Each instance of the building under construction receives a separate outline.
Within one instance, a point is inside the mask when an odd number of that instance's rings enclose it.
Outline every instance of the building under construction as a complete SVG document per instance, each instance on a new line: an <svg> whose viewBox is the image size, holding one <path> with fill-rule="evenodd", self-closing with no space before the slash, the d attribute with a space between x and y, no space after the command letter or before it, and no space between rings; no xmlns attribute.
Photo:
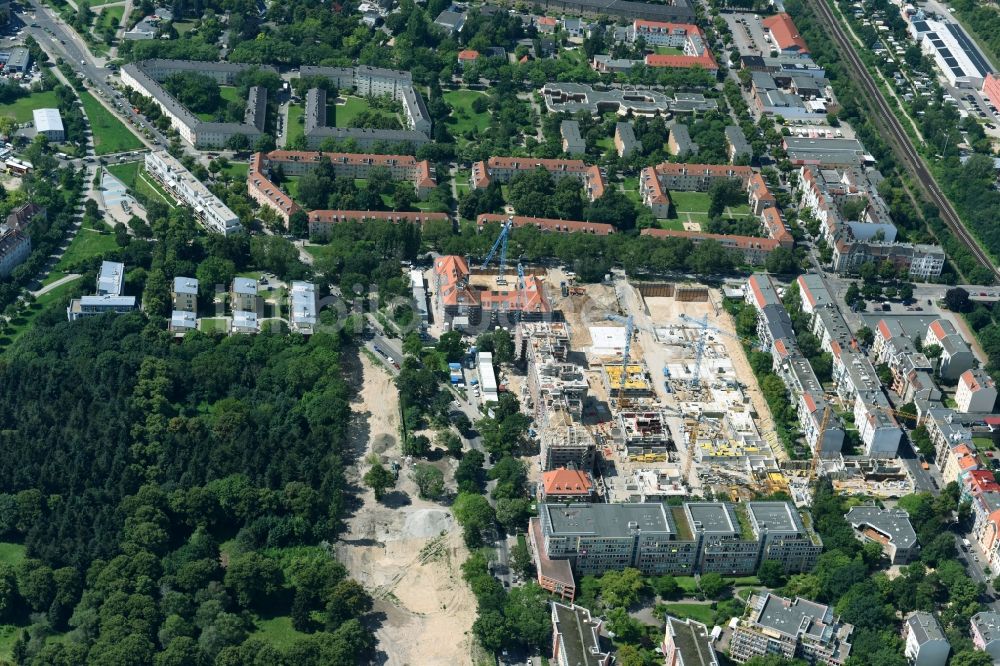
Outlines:
<svg viewBox="0 0 1000 666"><path fill-rule="evenodd" d="M569 346L569 331L565 323L525 323L518 327L519 346L528 364L528 388L536 422L543 427L552 416L565 413L573 420L582 420L583 406L588 394L588 383L581 366L567 361Z"/></svg>
<svg viewBox="0 0 1000 666"><path fill-rule="evenodd" d="M589 471L593 469L596 449L596 443L589 430L582 425L571 420L568 414L554 415L540 433L541 447L541 459L544 472L562 467Z"/></svg>
<svg viewBox="0 0 1000 666"><path fill-rule="evenodd" d="M658 409L647 411L622 411L617 414L615 426L610 431L617 447L624 452L630 462L661 462L676 458L676 447L668 427L664 413Z"/></svg>
<svg viewBox="0 0 1000 666"><path fill-rule="evenodd" d="M653 397L654 393L649 373L643 364L635 362L629 362L624 369L625 374L624 391L622 378L623 368L621 363L602 365L602 377L609 399L619 401L623 397L627 400L644 400Z"/></svg>

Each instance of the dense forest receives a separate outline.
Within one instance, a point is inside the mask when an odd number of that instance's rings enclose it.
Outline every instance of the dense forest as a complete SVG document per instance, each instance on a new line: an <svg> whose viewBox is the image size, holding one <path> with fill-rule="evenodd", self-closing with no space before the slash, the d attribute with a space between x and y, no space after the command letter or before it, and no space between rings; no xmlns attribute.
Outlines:
<svg viewBox="0 0 1000 666"><path fill-rule="evenodd" d="M5 622L28 626L13 648L16 661L29 664L357 664L368 658L374 642L361 620L372 602L324 546L338 536L344 488L342 471L350 392L342 378L340 356L345 340L320 333L310 338L266 334L218 339L193 332L180 343L140 313L65 323L57 308L41 315L45 322L19 340L0 363L0 412L5 413L3 439L6 449L0 467L0 531L4 539L25 542L29 559L15 566L0 565L0 611ZM264 637L253 637L259 619L290 615L298 638L280 649Z"/></svg>

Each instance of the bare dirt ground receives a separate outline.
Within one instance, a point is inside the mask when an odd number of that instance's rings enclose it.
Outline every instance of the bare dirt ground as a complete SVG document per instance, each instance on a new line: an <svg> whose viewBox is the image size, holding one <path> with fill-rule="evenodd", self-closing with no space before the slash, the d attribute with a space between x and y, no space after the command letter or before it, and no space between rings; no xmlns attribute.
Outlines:
<svg viewBox="0 0 1000 666"><path fill-rule="evenodd" d="M468 554L453 516L443 505L419 499L416 486L409 477L410 469L403 466L396 488L377 504L371 491L361 486L361 505L347 521L349 529L338 546L338 556L353 577L374 595L374 611L384 616L376 634L378 642L378 663L388 666L448 666L471 664L471 626L476 613L475 598L461 577L460 566ZM397 393L388 374L362 355L357 373L362 391L352 407L355 415L352 431L359 463L347 472L349 480L358 485L366 467L365 458L374 451L385 461L401 460Z"/></svg>

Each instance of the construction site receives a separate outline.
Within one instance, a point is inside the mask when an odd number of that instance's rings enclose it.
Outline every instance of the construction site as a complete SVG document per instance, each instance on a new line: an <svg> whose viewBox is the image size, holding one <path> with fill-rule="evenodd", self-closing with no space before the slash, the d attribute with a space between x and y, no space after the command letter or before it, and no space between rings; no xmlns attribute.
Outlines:
<svg viewBox="0 0 1000 666"><path fill-rule="evenodd" d="M784 451L774 438L769 411L759 390L730 316L722 310L719 292L698 284L633 284L620 277L604 284L572 286L550 301L562 322L523 322L518 329L518 347L528 373L519 397L534 415L539 428L541 471L570 466L594 472L598 497L611 502L661 501L669 497L707 494L737 500L788 489L788 480L780 468ZM548 282L553 285L563 276L550 270Z"/></svg>

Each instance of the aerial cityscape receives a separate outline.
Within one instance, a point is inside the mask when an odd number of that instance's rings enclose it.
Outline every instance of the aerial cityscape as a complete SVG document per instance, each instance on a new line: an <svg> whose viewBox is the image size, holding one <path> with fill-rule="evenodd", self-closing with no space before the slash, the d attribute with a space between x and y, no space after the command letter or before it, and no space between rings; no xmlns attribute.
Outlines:
<svg viewBox="0 0 1000 666"><path fill-rule="evenodd" d="M977 0L465 0L250 1L0 0L0 573L0 666L991 666L1000 660L1000 5Z"/></svg>

